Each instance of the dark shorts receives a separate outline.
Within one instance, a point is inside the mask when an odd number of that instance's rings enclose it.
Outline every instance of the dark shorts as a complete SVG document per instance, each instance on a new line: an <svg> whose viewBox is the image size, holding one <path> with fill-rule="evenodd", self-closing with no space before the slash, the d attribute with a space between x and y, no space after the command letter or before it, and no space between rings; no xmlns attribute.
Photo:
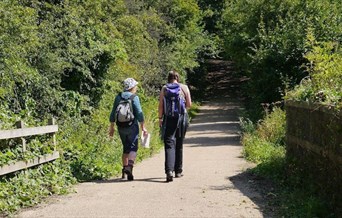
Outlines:
<svg viewBox="0 0 342 218"><path fill-rule="evenodd" d="M119 127L118 130L123 146L123 153L126 154L130 153L131 151L136 152L137 152L138 148L139 128L138 124L133 124L132 126L128 127Z"/></svg>

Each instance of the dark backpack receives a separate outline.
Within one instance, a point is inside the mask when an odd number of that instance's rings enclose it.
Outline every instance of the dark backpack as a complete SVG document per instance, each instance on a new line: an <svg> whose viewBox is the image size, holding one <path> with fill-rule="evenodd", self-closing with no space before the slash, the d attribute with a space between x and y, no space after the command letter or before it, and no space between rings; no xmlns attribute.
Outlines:
<svg viewBox="0 0 342 218"><path fill-rule="evenodd" d="M132 94L129 98L123 98L121 93L120 95L121 99L116 109L116 124L121 127L127 127L131 126L134 122L134 117L132 101L136 95Z"/></svg>
<svg viewBox="0 0 342 218"><path fill-rule="evenodd" d="M170 83L166 85L166 86L164 98L164 115L168 117L177 118L181 115L185 113L185 100L180 94L181 90L182 92L181 86L177 83Z"/></svg>

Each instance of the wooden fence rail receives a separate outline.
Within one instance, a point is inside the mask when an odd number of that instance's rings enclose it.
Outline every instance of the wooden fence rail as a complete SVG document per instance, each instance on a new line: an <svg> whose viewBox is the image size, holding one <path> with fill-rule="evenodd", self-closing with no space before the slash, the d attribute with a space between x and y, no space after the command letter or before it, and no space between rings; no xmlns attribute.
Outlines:
<svg viewBox="0 0 342 218"><path fill-rule="evenodd" d="M338 111L326 106L317 103L290 101L285 101L286 117L286 152L287 160L292 162L287 166L289 168L288 173L295 172L301 172L302 178L310 178L310 186L315 188L315 194L324 199L327 204L331 205L332 214L342 214L342 153L342 111Z"/></svg>
<svg viewBox="0 0 342 218"><path fill-rule="evenodd" d="M17 138L21 138L23 148L22 152L26 152L26 141L24 137L38 135L46 134L50 134L52 138L54 147L53 153L44 155L30 160L24 161L19 161L5 165L0 167L0 176L3 175L24 169L44 163L55 160L55 159L59 158L59 153L56 149L56 139L55 135L58 130L58 125L55 125L55 120L50 118L48 126L36 127L25 128L23 121L17 121L16 125L18 129L8 130L0 130L0 140L10 139Z"/></svg>

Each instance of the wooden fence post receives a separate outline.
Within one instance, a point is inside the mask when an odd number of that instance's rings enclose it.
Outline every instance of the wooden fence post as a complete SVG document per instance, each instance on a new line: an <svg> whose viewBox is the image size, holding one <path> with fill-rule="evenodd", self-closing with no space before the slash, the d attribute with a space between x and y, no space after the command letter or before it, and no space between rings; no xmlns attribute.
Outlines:
<svg viewBox="0 0 342 218"><path fill-rule="evenodd" d="M22 151L25 152L26 152L26 139L23 137L21 137L22 145ZM23 121L17 121L16 123L16 127L19 128L25 128L25 125Z"/></svg>
<svg viewBox="0 0 342 218"><path fill-rule="evenodd" d="M55 132L53 133L51 133L53 143L54 147L54 151L56 151L56 137ZM55 119L54 118L50 118L48 121L48 125L55 125Z"/></svg>

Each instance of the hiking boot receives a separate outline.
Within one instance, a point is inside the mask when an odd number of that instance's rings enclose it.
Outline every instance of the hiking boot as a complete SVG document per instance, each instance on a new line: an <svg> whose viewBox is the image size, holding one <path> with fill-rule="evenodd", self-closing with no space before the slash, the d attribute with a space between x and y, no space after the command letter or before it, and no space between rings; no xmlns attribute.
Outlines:
<svg viewBox="0 0 342 218"><path fill-rule="evenodd" d="M172 182L173 180L173 173L170 171L166 173L166 182Z"/></svg>
<svg viewBox="0 0 342 218"><path fill-rule="evenodd" d="M177 178L183 177L183 174L181 173L176 173L175 176Z"/></svg>
<svg viewBox="0 0 342 218"><path fill-rule="evenodd" d="M129 165L127 166L125 166L124 169L124 173L127 174L127 179L130 181L134 180L133 171L133 166Z"/></svg>
<svg viewBox="0 0 342 218"><path fill-rule="evenodd" d="M122 179L125 179L125 168L123 166L122 171Z"/></svg>

